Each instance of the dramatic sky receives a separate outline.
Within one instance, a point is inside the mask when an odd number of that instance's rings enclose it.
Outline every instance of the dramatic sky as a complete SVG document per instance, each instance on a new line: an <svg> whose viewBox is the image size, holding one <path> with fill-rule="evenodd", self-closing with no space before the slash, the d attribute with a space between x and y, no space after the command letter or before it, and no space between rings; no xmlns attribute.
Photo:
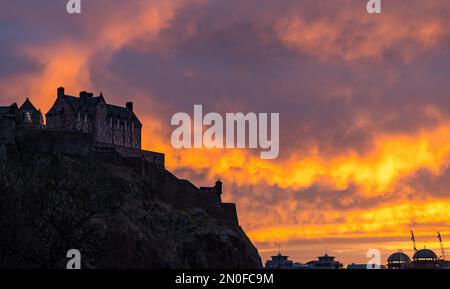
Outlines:
<svg viewBox="0 0 450 289"><path fill-rule="evenodd" d="M104 94L108 102L123 105L131 99L144 125L144 148L166 153L167 168L181 178L187 178L197 185L211 185L219 176L224 182L224 200L237 203L240 222L264 259L277 252L278 246L294 260L305 263L326 251L345 263L365 261L367 249L382 249L382 260L399 249L411 254L409 230L415 230L419 246L439 250L435 232L439 229L450 250L450 5L449 0L383 0L383 15L368 15L365 10L366 0L168 0L161 1L82 0L82 15L70 15L65 12L66 0L0 0L0 104L5 105L28 98L45 113L54 101L57 87L64 86L67 92L76 96L81 89ZM202 104L205 112L280 112L280 157L275 160L260 160L258 151L241 149L175 150L170 144L170 117L177 112L193 113L193 104Z"/></svg>

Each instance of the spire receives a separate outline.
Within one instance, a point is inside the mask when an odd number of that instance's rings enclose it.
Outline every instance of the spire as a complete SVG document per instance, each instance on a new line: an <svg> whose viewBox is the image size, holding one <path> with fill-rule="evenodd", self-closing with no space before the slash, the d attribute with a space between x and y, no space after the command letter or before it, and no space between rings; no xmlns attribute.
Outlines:
<svg viewBox="0 0 450 289"><path fill-rule="evenodd" d="M281 251L281 247L279 243L278 246L278 252L277 256L282 256Z"/></svg>

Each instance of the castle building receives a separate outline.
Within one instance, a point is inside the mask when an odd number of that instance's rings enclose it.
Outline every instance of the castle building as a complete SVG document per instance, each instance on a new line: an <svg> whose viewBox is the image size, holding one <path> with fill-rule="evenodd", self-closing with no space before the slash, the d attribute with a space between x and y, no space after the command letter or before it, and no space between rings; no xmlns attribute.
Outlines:
<svg viewBox="0 0 450 289"><path fill-rule="evenodd" d="M44 124L43 121L42 114L40 110L36 109L28 98L27 98L20 108L14 103L9 106L0 106L0 144L10 144L14 142L15 138L15 131L19 129L22 130L38 130L42 129Z"/></svg>
<svg viewBox="0 0 450 289"><path fill-rule="evenodd" d="M85 154L91 152L102 158L110 159L118 157L126 158L130 161L137 160L145 160L164 169L164 154L141 149L141 136L142 124L133 111L133 102L128 102L122 107L106 103L105 99L101 93L98 97L85 91L80 92L79 97L67 95L64 88L57 88L57 96L55 102L46 115L46 124L40 110L35 108L31 101L27 98L20 108L15 104L0 107L0 152L4 156L4 151L19 144L24 145L38 141L40 144L45 143L49 145L38 147L42 149L52 147L58 147L58 152L78 153Z"/></svg>
<svg viewBox="0 0 450 289"><path fill-rule="evenodd" d="M31 130L38 130L42 128L44 124L42 114L40 110L36 109L29 99L27 98L20 108L17 110L16 119L16 125L18 129Z"/></svg>
<svg viewBox="0 0 450 289"><path fill-rule="evenodd" d="M105 100L102 94L95 96L91 93L84 91L80 92L79 97L66 95L63 87L57 88L57 97L52 107L46 115L46 126L49 130L73 132L77 132L92 133L94 142L141 149L141 134L142 124L134 113L132 102L127 102L125 107L121 107L109 104Z"/></svg>
<svg viewBox="0 0 450 289"><path fill-rule="evenodd" d="M0 106L0 144L9 144L13 142L15 138L16 120L18 107L15 103L9 106Z"/></svg>

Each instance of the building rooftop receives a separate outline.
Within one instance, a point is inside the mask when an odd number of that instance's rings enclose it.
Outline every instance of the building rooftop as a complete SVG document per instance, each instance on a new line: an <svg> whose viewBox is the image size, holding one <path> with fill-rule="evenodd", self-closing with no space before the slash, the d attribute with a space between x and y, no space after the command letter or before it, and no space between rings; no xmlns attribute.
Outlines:
<svg viewBox="0 0 450 289"><path fill-rule="evenodd" d="M424 260L437 260L438 258L437 256L432 250L424 248L425 249L418 250L413 256L413 260L417 261Z"/></svg>

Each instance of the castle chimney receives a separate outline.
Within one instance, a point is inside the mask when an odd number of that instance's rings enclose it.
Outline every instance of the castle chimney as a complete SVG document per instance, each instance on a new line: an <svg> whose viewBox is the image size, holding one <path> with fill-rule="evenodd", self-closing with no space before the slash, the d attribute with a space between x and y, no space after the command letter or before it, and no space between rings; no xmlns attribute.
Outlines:
<svg viewBox="0 0 450 289"><path fill-rule="evenodd" d="M81 91L79 94L80 99L84 99L87 98L88 93L85 91Z"/></svg>
<svg viewBox="0 0 450 289"><path fill-rule="evenodd" d="M57 97L60 98L64 96L65 95L65 91L64 87L59 87L57 90Z"/></svg>
<svg viewBox="0 0 450 289"><path fill-rule="evenodd" d="M93 93L85 92L87 91L83 91L79 93L79 95L81 99L85 99L93 97Z"/></svg>
<svg viewBox="0 0 450 289"><path fill-rule="evenodd" d="M126 104L126 108L132 112L133 112L133 102L127 102Z"/></svg>

